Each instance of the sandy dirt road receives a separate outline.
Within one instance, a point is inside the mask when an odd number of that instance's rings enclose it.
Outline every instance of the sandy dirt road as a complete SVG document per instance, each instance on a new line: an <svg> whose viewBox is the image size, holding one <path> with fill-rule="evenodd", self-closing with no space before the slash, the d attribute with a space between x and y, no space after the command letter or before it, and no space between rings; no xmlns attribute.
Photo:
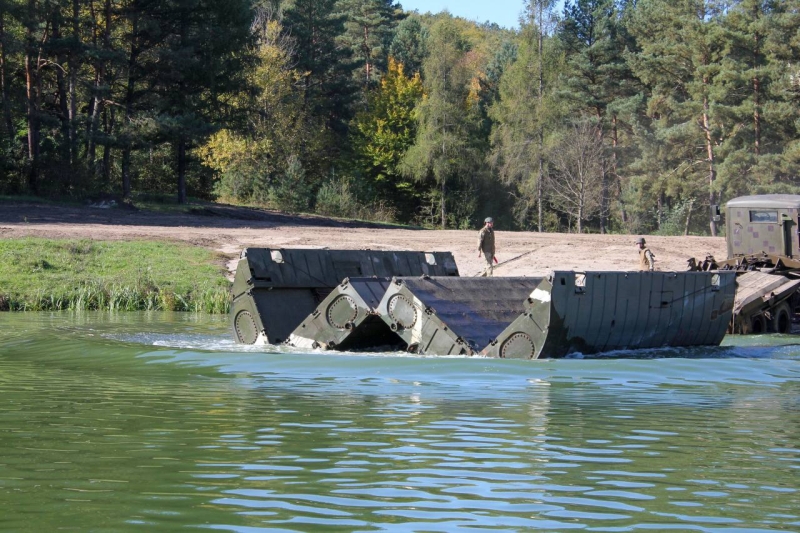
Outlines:
<svg viewBox="0 0 800 533"><path fill-rule="evenodd" d="M477 251L477 227L471 231L443 231L389 228L368 223L344 222L309 216L294 216L254 209L223 206L199 206L187 214L84 207L64 207L30 203L0 203L0 239L31 236L53 238L77 238L99 240L128 240L137 239L183 241L219 252L221 264L233 272L241 249L248 247L452 251L462 276L475 276L483 267ZM633 235L586 235L504 231L498 226L496 236L499 265L495 275L510 276L542 275L552 270L635 270L639 263ZM687 258L711 254L719 259L727 256L723 237L647 237L648 244L654 253L658 270L685 271Z"/></svg>

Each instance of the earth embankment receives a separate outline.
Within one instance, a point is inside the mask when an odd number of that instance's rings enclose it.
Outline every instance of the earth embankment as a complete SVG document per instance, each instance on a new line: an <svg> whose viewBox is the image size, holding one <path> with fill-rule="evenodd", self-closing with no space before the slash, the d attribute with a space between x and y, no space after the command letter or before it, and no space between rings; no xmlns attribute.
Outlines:
<svg viewBox="0 0 800 533"><path fill-rule="evenodd" d="M477 227L473 230L425 230L384 226L366 222L343 221L321 217L291 215L263 210L228 206L206 205L189 208L187 212L131 210L116 208L61 206L36 203L0 203L0 238L36 237L105 240L127 240L140 239L185 242L220 252L231 275L241 249L248 247L272 247L397 250L448 251L453 252L462 276L477 275L483 268L477 249ZM552 270L632 270L638 268L638 253L632 235L562 234L506 231L496 227L497 257L500 263L495 275L512 276L542 275ZM685 271L687 258L711 255L721 259L727 255L723 237L674 237L646 236L648 245L654 253L658 270Z"/></svg>

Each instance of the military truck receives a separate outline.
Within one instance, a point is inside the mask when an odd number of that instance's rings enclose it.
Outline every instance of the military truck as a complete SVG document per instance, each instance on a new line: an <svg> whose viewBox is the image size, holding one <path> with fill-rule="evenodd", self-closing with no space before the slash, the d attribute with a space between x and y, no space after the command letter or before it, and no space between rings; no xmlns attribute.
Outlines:
<svg viewBox="0 0 800 533"><path fill-rule="evenodd" d="M757 334L770 332L787 333L791 331L793 317L800 301L797 294L800 290L800 239L798 215L800 211L800 195L775 194L738 197L727 202L725 206L726 224L727 260L717 262L711 256L701 263L694 260L692 269L703 270L709 269L732 270L738 272L737 281L738 285L729 332L741 334ZM717 220L721 219L719 206L712 206L712 216Z"/></svg>

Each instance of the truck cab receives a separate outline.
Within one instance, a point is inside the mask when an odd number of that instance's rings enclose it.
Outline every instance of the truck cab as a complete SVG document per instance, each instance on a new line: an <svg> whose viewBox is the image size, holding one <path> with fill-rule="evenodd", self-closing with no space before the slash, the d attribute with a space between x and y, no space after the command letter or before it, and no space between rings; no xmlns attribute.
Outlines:
<svg viewBox="0 0 800 533"><path fill-rule="evenodd" d="M792 259L800 259L800 234L798 234L798 212L800 212L800 195L772 194L739 197L731 200L726 204L726 236L728 260L744 255L749 256L763 253L770 256L780 256Z"/></svg>
<svg viewBox="0 0 800 533"><path fill-rule="evenodd" d="M723 270L737 270L737 288L732 321L730 331L734 333L764 333L768 332L791 333L793 319L800 306L800 236L798 232L798 214L800 210L800 195L773 194L738 197L726 203L726 228L727 260L718 262L719 268ZM712 217L718 218L718 208L712 205Z"/></svg>

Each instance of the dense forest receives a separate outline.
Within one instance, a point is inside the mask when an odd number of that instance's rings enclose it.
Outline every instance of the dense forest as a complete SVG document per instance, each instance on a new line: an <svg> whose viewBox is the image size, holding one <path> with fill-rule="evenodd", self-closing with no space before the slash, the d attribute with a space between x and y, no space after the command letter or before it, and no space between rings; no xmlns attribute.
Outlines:
<svg viewBox="0 0 800 533"><path fill-rule="evenodd" d="M552 0L521 1L520 29L511 30L450 16L406 12L395 0L0 0L0 193L80 200L108 195L123 199L174 197L180 204L194 198L264 206L290 211L412 223L431 227L476 228L490 214L502 229L680 234L717 232L708 207L743 194L800 192L800 0L569 0L557 11Z"/></svg>

